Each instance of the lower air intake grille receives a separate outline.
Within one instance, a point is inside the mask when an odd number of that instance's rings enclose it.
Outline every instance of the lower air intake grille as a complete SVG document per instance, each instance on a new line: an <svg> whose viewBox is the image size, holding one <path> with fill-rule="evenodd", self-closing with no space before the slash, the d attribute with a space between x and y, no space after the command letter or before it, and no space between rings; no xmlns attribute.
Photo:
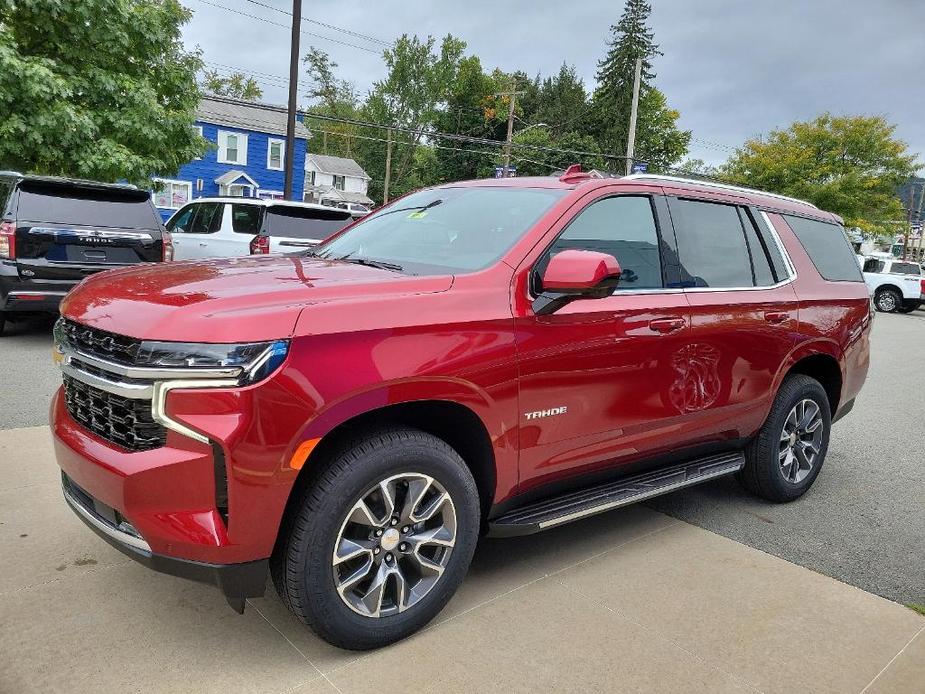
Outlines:
<svg viewBox="0 0 925 694"><path fill-rule="evenodd" d="M66 407L71 417L80 424L95 434L108 441L131 451L142 451L164 446L166 442L166 429L152 419L151 401L125 398L88 385L64 375L64 383Z"/></svg>

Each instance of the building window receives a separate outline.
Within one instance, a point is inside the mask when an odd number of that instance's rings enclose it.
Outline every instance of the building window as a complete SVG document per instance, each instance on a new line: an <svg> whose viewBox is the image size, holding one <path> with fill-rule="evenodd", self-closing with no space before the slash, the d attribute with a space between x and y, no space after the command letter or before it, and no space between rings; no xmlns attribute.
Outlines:
<svg viewBox="0 0 925 694"><path fill-rule="evenodd" d="M235 197L254 197L254 186L247 184L230 184L220 186L220 195Z"/></svg>
<svg viewBox="0 0 925 694"><path fill-rule="evenodd" d="M306 174L305 184L309 186L314 186L316 179L316 172L313 170L308 170Z"/></svg>
<svg viewBox="0 0 925 694"><path fill-rule="evenodd" d="M284 200L285 196L283 191L269 190L260 190L258 193L258 197L261 199L274 200Z"/></svg>
<svg viewBox="0 0 925 694"><path fill-rule="evenodd" d="M193 126L193 129L200 138L204 137L203 128L203 126ZM196 157L193 159L198 160L202 160L202 157Z"/></svg>
<svg viewBox="0 0 925 694"><path fill-rule="evenodd" d="M284 167L284 159L285 141L278 139L268 139L267 168L270 170L282 171Z"/></svg>
<svg viewBox="0 0 925 694"><path fill-rule="evenodd" d="M224 131L218 131L218 163L247 165L247 145L248 135L241 133L236 133Z"/></svg>
<svg viewBox="0 0 925 694"><path fill-rule="evenodd" d="M345 189L345 177L343 176L333 175L334 189L342 191Z"/></svg>
<svg viewBox="0 0 925 694"><path fill-rule="evenodd" d="M190 201L192 197L192 182L164 179L154 179L156 189L154 193L154 201L155 207L162 209L178 209L182 207Z"/></svg>

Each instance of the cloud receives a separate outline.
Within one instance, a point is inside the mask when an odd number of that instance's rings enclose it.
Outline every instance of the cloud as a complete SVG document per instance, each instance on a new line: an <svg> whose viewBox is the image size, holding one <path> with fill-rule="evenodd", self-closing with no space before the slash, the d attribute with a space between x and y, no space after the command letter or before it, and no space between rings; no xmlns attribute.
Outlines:
<svg viewBox="0 0 925 694"><path fill-rule="evenodd" d="M693 130L691 156L718 163L747 138L829 111L838 114L881 114L897 126L897 135L925 160L925 53L921 33L925 25L925 1L916 0L653 0L652 29L664 55L655 61L656 84L681 113L681 126ZM574 64L592 90L597 60L603 55L610 25L618 20L623 5L612 0L591 0L567 4L545 0L438 2L431 0L368 3L357 0L313 0L304 7L303 15L390 41L403 33L440 36L451 33L467 41L469 53L480 56L485 69L523 70L528 74L552 74L564 62ZM196 14L183 33L188 47L201 46L208 61L278 76L288 75L289 29L247 18L196 0L183 0ZM303 34L302 53L312 44L326 51L340 64L339 72L363 93L384 73L378 44L304 22L303 29L368 48L370 52ZM290 17L243 0L212 0L220 4L285 25ZM262 77L264 100L281 103L287 98L283 80ZM287 0L260 0L279 8L291 8Z"/></svg>

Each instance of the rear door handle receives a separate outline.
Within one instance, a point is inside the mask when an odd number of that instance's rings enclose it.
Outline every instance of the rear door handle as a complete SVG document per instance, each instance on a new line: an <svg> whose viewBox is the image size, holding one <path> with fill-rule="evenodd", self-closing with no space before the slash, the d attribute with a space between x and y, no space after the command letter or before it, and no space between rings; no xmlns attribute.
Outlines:
<svg viewBox="0 0 925 694"><path fill-rule="evenodd" d="M678 317L671 317L667 318L656 319L649 322L649 329L655 332L663 334L670 333L679 330L684 327L686 323L685 319Z"/></svg>
<svg viewBox="0 0 925 694"><path fill-rule="evenodd" d="M201 247L207 247L208 244L205 242L200 242L198 245Z"/></svg>
<svg viewBox="0 0 925 694"><path fill-rule="evenodd" d="M774 324L779 324L787 321L790 317L789 313L780 311L777 312L771 311L765 312L764 317L767 322Z"/></svg>

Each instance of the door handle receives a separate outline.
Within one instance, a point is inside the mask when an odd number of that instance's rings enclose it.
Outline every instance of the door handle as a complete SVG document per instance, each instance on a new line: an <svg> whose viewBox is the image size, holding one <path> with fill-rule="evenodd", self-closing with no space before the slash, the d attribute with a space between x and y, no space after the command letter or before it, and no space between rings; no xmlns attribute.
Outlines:
<svg viewBox="0 0 925 694"><path fill-rule="evenodd" d="M649 322L649 329L655 332L663 334L674 332L684 327L686 323L685 319L678 317L670 317L666 318L656 319Z"/></svg>
<svg viewBox="0 0 925 694"><path fill-rule="evenodd" d="M200 242L198 245L201 247L206 247L208 244L205 242Z"/></svg>
<svg viewBox="0 0 925 694"><path fill-rule="evenodd" d="M767 322L774 324L779 324L787 321L790 317L789 313L781 311L768 311L770 312L765 312L764 317Z"/></svg>

